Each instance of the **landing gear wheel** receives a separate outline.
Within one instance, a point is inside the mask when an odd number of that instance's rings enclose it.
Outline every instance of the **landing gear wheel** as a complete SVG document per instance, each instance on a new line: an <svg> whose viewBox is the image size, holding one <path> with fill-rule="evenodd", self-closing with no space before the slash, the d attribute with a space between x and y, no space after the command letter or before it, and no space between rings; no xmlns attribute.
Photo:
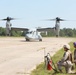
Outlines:
<svg viewBox="0 0 76 75"><path fill-rule="evenodd" d="M39 41L42 41L42 39L39 39Z"/></svg>
<svg viewBox="0 0 76 75"><path fill-rule="evenodd" d="M26 39L26 41L29 41L29 39Z"/></svg>

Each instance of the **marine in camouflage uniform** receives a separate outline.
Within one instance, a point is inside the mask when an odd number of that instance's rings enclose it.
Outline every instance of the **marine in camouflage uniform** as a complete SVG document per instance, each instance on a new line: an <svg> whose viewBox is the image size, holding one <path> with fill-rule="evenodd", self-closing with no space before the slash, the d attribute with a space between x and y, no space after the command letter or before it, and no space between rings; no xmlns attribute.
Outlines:
<svg viewBox="0 0 76 75"><path fill-rule="evenodd" d="M72 64L73 66L72 61L72 54L70 50L70 46L68 44L63 46L65 52L64 53L63 57L57 64L59 71L62 72L62 66L64 66L66 71L66 73L75 73L71 70L72 68Z"/></svg>

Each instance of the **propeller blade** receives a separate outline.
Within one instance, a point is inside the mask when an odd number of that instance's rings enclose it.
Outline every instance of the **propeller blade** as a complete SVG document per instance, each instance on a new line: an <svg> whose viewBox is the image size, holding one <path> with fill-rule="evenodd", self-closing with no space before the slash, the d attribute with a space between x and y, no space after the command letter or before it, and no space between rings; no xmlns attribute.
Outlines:
<svg viewBox="0 0 76 75"><path fill-rule="evenodd" d="M53 21L57 19L55 19L46 19L49 21Z"/></svg>
<svg viewBox="0 0 76 75"><path fill-rule="evenodd" d="M6 19L0 19L1 20L8 20Z"/></svg>
<svg viewBox="0 0 76 75"><path fill-rule="evenodd" d="M6 21L15 20L19 18L14 18L8 17L4 19L0 19L3 21L8 20Z"/></svg>
<svg viewBox="0 0 76 75"><path fill-rule="evenodd" d="M57 19L44 19L46 20L42 20L45 21L55 21Z"/></svg>
<svg viewBox="0 0 76 75"><path fill-rule="evenodd" d="M62 21L67 21L69 20L61 19L59 20Z"/></svg>
<svg viewBox="0 0 76 75"><path fill-rule="evenodd" d="M62 19L59 21L76 21L76 20L66 20Z"/></svg>
<svg viewBox="0 0 76 75"><path fill-rule="evenodd" d="M19 18L13 18L9 17L9 18L6 19L8 20L17 20Z"/></svg>

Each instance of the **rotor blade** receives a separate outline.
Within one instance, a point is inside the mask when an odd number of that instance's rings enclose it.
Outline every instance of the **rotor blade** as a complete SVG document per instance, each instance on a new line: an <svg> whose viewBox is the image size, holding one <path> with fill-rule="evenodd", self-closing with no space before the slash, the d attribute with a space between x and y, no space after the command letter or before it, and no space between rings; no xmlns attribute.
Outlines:
<svg viewBox="0 0 76 75"><path fill-rule="evenodd" d="M19 18L6 18L4 19L0 19L1 21L12 20L17 20Z"/></svg>
<svg viewBox="0 0 76 75"><path fill-rule="evenodd" d="M1 20L8 20L6 19L0 19Z"/></svg>
<svg viewBox="0 0 76 75"><path fill-rule="evenodd" d="M62 21L66 21L68 20L62 19L59 20Z"/></svg>
<svg viewBox="0 0 76 75"><path fill-rule="evenodd" d="M68 20L60 19L60 21L76 21L76 20Z"/></svg>
<svg viewBox="0 0 76 75"><path fill-rule="evenodd" d="M57 19L55 19L46 19L49 21L53 21Z"/></svg>
<svg viewBox="0 0 76 75"><path fill-rule="evenodd" d="M46 19L43 21L55 21L57 19Z"/></svg>
<svg viewBox="0 0 76 75"><path fill-rule="evenodd" d="M10 20L15 20L19 18L17 18L10 18Z"/></svg>

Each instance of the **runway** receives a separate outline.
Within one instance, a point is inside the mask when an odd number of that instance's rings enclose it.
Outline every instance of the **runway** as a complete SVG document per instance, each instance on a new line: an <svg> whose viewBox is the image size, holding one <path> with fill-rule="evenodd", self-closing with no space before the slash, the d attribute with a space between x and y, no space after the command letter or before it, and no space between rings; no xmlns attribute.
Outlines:
<svg viewBox="0 0 76 75"><path fill-rule="evenodd" d="M30 73L31 71L32 70L39 64L44 61L44 55L49 52L51 55L52 56L61 48L62 48L65 43L68 43L72 41L74 39L72 38L54 38L56 37L52 38L54 37L50 38L43 38L43 41L41 42L36 41L34 42L26 42L24 38L25 37L19 37L21 38L17 37L0 37L0 75L26 75L26 73Z"/></svg>

